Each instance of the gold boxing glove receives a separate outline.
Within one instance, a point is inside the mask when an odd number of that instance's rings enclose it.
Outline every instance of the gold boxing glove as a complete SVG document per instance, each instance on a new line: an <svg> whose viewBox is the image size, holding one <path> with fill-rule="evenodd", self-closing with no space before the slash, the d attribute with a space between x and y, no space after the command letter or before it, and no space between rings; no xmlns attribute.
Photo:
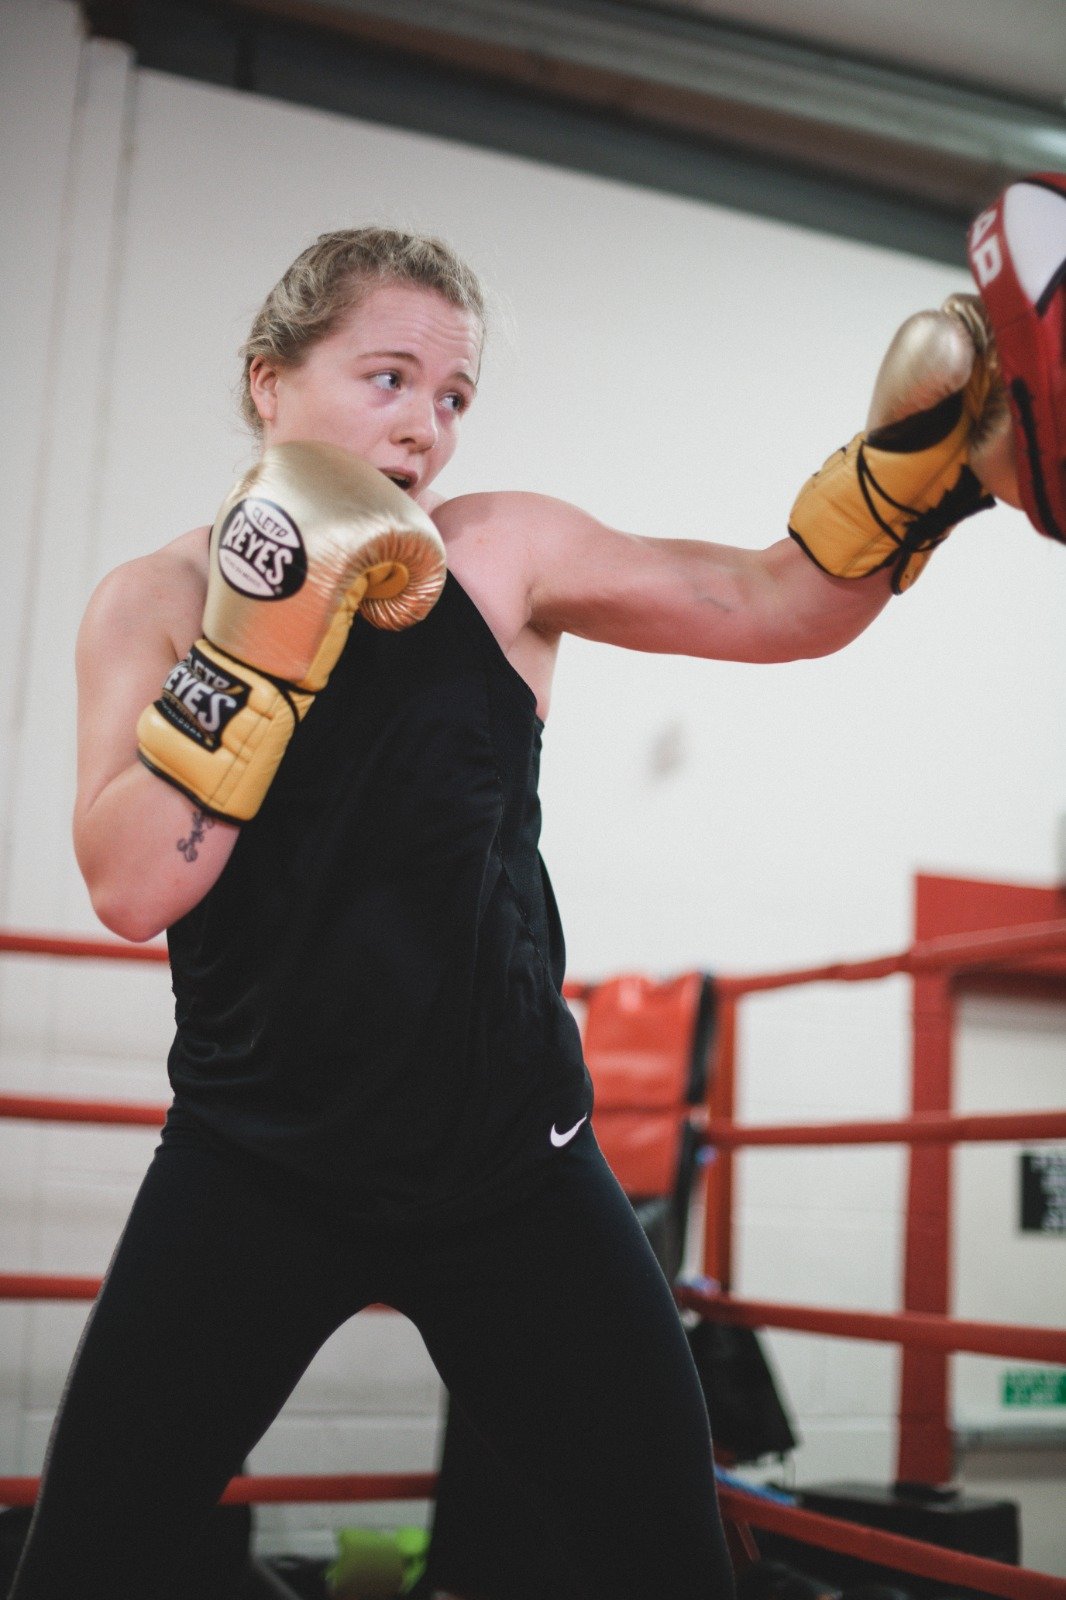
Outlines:
<svg viewBox="0 0 1066 1600"><path fill-rule="evenodd" d="M962 320L971 334L976 349L985 361L989 383L989 391L979 419L972 433L969 456L971 466L985 490L995 498L1022 509L1015 456L1010 406L994 333L988 313L980 296L972 293L955 293L946 300L941 309Z"/></svg>
<svg viewBox="0 0 1066 1600"><path fill-rule="evenodd" d="M224 501L211 532L203 635L167 677L160 698L142 712L137 728L141 761L213 815L234 823L256 815L295 727L327 680L344 646L357 610L377 626L397 630L419 621L437 601L445 580L444 546L427 513L381 473L342 448L309 442L295 442L269 447Z"/></svg>
<svg viewBox="0 0 1066 1600"><path fill-rule="evenodd" d="M973 297L954 296L940 311L921 312L903 324L890 345L876 380L866 431L834 454L801 490L790 515L789 531L815 563L832 575L853 578L891 567L893 590L900 593L916 579L934 549L960 520L993 504L971 465L970 452L993 425L1000 400L983 327L964 302Z"/></svg>

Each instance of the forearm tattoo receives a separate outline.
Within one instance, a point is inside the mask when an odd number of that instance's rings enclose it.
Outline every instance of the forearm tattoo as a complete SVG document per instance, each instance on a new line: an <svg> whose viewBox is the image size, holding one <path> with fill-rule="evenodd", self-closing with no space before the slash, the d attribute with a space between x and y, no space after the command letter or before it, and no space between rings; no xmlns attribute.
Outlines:
<svg viewBox="0 0 1066 1600"><path fill-rule="evenodd" d="M188 836L178 840L176 847L186 861L191 863L196 861L199 853L197 848L203 841L205 830L214 826L214 818L199 809L194 809L192 816L192 825Z"/></svg>

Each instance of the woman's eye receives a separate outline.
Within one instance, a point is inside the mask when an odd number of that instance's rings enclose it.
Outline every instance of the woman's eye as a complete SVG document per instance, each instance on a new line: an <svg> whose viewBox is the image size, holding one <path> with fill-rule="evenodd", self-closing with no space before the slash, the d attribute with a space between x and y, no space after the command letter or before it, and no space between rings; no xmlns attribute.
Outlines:
<svg viewBox="0 0 1066 1600"><path fill-rule="evenodd" d="M457 392L448 393L444 398L444 404L457 413L463 412L467 407L468 401L465 395Z"/></svg>
<svg viewBox="0 0 1066 1600"><path fill-rule="evenodd" d="M390 370L371 375L371 381L378 387L388 390L394 390L400 388L401 378L398 372Z"/></svg>

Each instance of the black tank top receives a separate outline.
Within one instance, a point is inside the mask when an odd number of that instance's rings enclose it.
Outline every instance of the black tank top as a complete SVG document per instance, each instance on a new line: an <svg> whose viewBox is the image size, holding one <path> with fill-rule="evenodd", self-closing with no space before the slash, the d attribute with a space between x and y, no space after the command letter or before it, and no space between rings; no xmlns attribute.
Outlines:
<svg viewBox="0 0 1066 1600"><path fill-rule="evenodd" d="M208 1135L303 1176L360 1215L385 1221L446 1220L504 1202L555 1153L551 1131L566 1132L591 1109L591 1087L574 1021L561 995L565 949L552 889L538 851L540 811L537 789L541 729L532 692L508 662L482 616L451 574L439 603L422 623L400 634L377 630L358 617L333 677L298 728L257 818L244 826L227 866L203 902L168 931L178 1030L169 1059L176 1124L191 1116Z"/></svg>

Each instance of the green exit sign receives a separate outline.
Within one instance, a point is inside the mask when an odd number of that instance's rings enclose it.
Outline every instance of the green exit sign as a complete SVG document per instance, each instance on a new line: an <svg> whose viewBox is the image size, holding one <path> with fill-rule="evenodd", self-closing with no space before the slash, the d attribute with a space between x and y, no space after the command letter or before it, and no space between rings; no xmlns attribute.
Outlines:
<svg viewBox="0 0 1066 1600"><path fill-rule="evenodd" d="M1005 1406L1022 1407L1066 1407L1066 1370L1053 1368L1040 1370L1018 1370L1004 1372L1002 1382L1002 1401Z"/></svg>

